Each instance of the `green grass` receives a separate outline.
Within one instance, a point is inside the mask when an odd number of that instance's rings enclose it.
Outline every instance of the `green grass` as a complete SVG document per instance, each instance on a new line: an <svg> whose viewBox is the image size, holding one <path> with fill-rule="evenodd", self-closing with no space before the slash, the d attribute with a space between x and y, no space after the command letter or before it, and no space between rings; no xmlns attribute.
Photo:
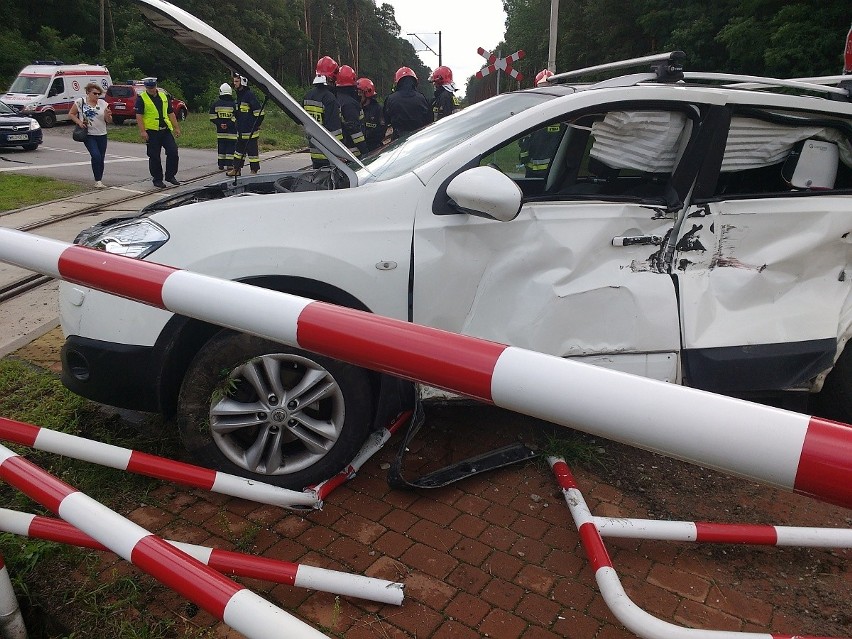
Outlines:
<svg viewBox="0 0 852 639"><path fill-rule="evenodd" d="M259 140L260 151L298 149L306 146L305 138L300 128L278 108L266 106L267 114L262 125ZM216 148L215 130L206 113L189 113L186 120L180 123L181 135L178 141L179 147L201 149ZM142 143L135 121L130 120L121 125L110 125L109 130L109 138L116 141L136 143Z"/></svg>
<svg viewBox="0 0 852 639"><path fill-rule="evenodd" d="M45 202L72 196L91 189L82 185L46 177L27 175L17 175L13 173L0 174L0 212L12 210Z"/></svg>

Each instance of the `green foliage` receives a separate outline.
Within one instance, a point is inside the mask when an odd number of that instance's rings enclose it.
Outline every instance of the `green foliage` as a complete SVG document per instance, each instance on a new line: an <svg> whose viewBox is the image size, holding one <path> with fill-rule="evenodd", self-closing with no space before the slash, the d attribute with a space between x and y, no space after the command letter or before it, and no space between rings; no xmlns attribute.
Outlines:
<svg viewBox="0 0 852 639"><path fill-rule="evenodd" d="M87 187L77 184L46 177L3 173L0 177L0 212L18 209L23 207L72 196L87 190Z"/></svg>

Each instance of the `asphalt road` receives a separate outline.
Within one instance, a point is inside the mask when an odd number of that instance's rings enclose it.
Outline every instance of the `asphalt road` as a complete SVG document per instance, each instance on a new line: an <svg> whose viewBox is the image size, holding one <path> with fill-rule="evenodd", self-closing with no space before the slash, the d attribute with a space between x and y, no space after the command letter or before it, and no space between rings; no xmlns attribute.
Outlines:
<svg viewBox="0 0 852 639"><path fill-rule="evenodd" d="M47 176L59 179L87 184L94 182L88 152L82 143L73 141L71 137L72 127L69 123L59 123L54 128L43 129L44 143L35 151L25 151L19 147L0 149L0 173L11 172ZM150 183L145 145L110 140L108 144L106 164L103 182L108 186L127 185L138 181ZM197 149L180 148L179 153L180 160L178 178L180 180L182 171L191 171L197 175L199 169L207 168L216 171L216 152L214 148L201 150Z"/></svg>

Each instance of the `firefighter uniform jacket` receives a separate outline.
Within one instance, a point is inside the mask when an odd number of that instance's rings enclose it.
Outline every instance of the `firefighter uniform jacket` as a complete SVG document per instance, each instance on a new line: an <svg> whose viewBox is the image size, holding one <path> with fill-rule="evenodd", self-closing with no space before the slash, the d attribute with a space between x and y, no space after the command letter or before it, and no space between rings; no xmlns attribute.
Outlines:
<svg viewBox="0 0 852 639"><path fill-rule="evenodd" d="M342 141L343 135L340 114L340 106L333 92L325 84L316 84L306 94L303 100L303 104L306 111L335 137ZM322 152L311 144L310 151L313 167L326 166L330 163Z"/></svg>
<svg viewBox="0 0 852 639"><path fill-rule="evenodd" d="M236 130L238 134L238 138L245 139L259 138L259 130L265 114L260 103L254 93L248 87L242 87L236 91L236 97L234 106L235 114Z"/></svg>
<svg viewBox="0 0 852 639"><path fill-rule="evenodd" d="M341 123L343 134L343 142L357 158L368 152L364 131L364 114L354 86L337 87L337 99L340 105Z"/></svg>
<svg viewBox="0 0 852 639"><path fill-rule="evenodd" d="M461 106L460 101L456 95L442 86L436 87L434 97L431 103L431 109L433 116L433 121L436 121L460 110Z"/></svg>
<svg viewBox="0 0 852 639"><path fill-rule="evenodd" d="M365 138L368 152L381 147L387 131L387 125L385 121L383 107L372 97L366 100L362 105L362 109L364 114L364 122Z"/></svg>
<svg viewBox="0 0 852 639"><path fill-rule="evenodd" d="M234 114L234 108L235 104L232 98L228 96L220 96L211 106L209 112L210 119L216 129L217 139L229 139L236 140L236 135L237 129Z"/></svg>
<svg viewBox="0 0 852 639"><path fill-rule="evenodd" d="M395 91L387 97L384 104L385 120L393 129L393 138L397 139L402 135L412 132L430 123L432 119L427 99L423 94L416 90L416 83L413 78L404 77L400 80Z"/></svg>

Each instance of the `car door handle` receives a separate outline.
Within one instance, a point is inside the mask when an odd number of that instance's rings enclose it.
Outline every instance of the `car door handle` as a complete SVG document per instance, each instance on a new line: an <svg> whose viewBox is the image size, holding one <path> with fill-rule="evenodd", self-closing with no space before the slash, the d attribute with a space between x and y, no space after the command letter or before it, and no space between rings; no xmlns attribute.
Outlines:
<svg viewBox="0 0 852 639"><path fill-rule="evenodd" d="M617 236L612 239L612 245L616 247L621 247L639 245L658 245L662 243L662 237L657 235L641 235L639 236Z"/></svg>

